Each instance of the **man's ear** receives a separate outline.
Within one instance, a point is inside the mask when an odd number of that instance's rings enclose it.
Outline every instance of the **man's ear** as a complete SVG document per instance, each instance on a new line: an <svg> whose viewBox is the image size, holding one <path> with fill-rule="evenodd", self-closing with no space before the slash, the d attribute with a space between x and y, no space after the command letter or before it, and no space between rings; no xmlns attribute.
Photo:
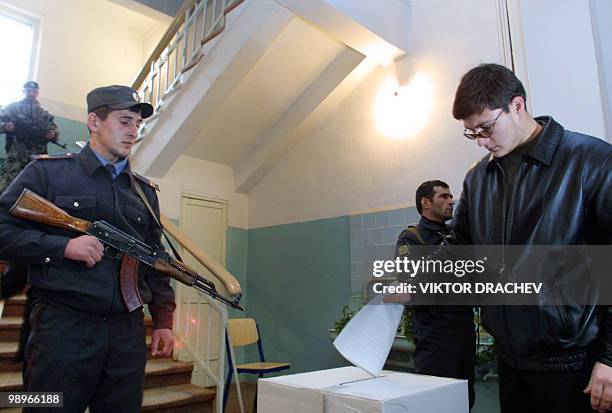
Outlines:
<svg viewBox="0 0 612 413"><path fill-rule="evenodd" d="M100 120L95 113L92 112L88 114L87 119L87 125L90 131L95 132L97 132L98 128L98 124Z"/></svg>
<svg viewBox="0 0 612 413"><path fill-rule="evenodd" d="M510 101L510 106L514 112L515 111L518 115L519 114L526 111L525 102L525 100L520 96L516 96Z"/></svg>
<svg viewBox="0 0 612 413"><path fill-rule="evenodd" d="M430 209L431 205L431 200L426 197L422 197L421 200L421 206L422 210L426 210Z"/></svg>

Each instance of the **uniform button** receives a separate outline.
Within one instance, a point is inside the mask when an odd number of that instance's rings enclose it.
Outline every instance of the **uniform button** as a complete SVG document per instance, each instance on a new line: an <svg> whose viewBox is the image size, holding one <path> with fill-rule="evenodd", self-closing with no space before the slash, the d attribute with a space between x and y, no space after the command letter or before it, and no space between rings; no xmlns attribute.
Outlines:
<svg viewBox="0 0 612 413"><path fill-rule="evenodd" d="M51 259L48 257L47 256L44 260L45 261L43 262L47 264L51 262Z"/></svg>
<svg viewBox="0 0 612 413"><path fill-rule="evenodd" d="M78 207L80 206L78 205L80 205L78 201L75 201L73 204L75 208Z"/></svg>
<svg viewBox="0 0 612 413"><path fill-rule="evenodd" d="M139 222L141 222L141 217L138 217L137 220Z"/></svg>

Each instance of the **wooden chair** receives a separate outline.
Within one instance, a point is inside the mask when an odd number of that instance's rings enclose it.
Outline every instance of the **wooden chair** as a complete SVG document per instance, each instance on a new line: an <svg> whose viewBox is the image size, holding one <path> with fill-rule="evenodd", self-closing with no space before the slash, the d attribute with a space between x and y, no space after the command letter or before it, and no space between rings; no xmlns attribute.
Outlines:
<svg viewBox="0 0 612 413"><path fill-rule="evenodd" d="M236 366L237 373L257 374L258 378L262 378L264 374L282 371L291 368L290 363L282 362L266 362L264 357L263 346L256 321L252 318L244 318L240 319L232 319L228 320L226 335L226 347L229 367L224 390L223 404L223 410L225 413L229 391L233 374L233 362L229 345L230 341L234 348L242 347L257 343L259 354L259 362L241 364ZM253 412L256 412L257 400L257 389L256 387L253 408Z"/></svg>

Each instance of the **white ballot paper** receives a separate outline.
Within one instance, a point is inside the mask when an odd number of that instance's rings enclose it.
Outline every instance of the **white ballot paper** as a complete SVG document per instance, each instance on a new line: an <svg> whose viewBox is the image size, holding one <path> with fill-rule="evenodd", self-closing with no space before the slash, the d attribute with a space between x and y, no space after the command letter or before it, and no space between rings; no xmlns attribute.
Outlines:
<svg viewBox="0 0 612 413"><path fill-rule="evenodd" d="M376 377L380 375L394 340L402 315L404 306L400 304L382 302L384 295L381 294L375 297L356 314L341 331L333 344L342 356L356 366Z"/></svg>

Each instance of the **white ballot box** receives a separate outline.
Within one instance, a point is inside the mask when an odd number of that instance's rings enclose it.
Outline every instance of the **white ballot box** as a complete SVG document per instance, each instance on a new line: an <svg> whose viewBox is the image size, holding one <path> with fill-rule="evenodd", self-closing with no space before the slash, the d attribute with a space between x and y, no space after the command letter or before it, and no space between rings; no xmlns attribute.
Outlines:
<svg viewBox="0 0 612 413"><path fill-rule="evenodd" d="M469 413L469 406L467 381L406 373L397 373L393 372L381 377L340 385L324 391L324 413L331 413L448 413Z"/></svg>
<svg viewBox="0 0 612 413"><path fill-rule="evenodd" d="M373 378L362 370L355 367L340 368L259 380L258 389L258 413L265 413L434 413L465 413L469 412L467 381L404 373L386 372L380 377Z"/></svg>
<svg viewBox="0 0 612 413"><path fill-rule="evenodd" d="M319 371L262 379L258 381L258 392L257 409L259 413L322 413L324 408L323 389L332 388L341 384L371 378L370 374L359 368L351 366Z"/></svg>

